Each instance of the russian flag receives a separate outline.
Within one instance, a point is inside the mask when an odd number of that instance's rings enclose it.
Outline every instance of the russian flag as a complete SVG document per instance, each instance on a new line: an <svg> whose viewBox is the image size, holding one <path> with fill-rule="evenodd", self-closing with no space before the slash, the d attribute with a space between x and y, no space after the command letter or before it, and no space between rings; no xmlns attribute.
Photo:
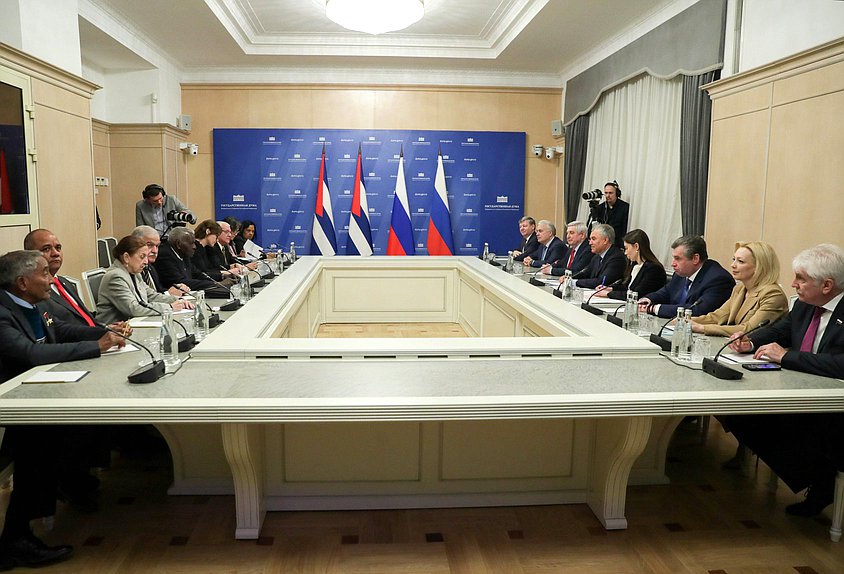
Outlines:
<svg viewBox="0 0 844 574"><path fill-rule="evenodd" d="M449 208L442 156L441 151L438 155L438 161L434 187L436 193L433 194L427 240L428 255L453 255L453 242Z"/></svg>
<svg viewBox="0 0 844 574"><path fill-rule="evenodd" d="M331 203L325 167L325 150L323 146L320 168L319 180L317 186L317 192L312 233L311 255L332 256L336 254L337 248Z"/></svg>
<svg viewBox="0 0 844 574"><path fill-rule="evenodd" d="M415 255L415 252L406 183L404 175L404 159L402 153L399 161L389 234L387 249L386 255Z"/></svg>
<svg viewBox="0 0 844 574"><path fill-rule="evenodd" d="M373 252L371 230L368 213L368 204L362 171L361 150L359 146L352 204L349 223L349 238L346 249L346 255L352 255L371 256Z"/></svg>

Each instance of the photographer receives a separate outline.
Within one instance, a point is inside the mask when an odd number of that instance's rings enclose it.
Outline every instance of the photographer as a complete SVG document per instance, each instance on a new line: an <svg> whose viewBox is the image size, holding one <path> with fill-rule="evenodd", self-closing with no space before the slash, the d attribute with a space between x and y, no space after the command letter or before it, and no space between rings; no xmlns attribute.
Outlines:
<svg viewBox="0 0 844 574"><path fill-rule="evenodd" d="M598 201L602 194L599 189L583 193L582 198L589 201L590 211L589 221L590 227L594 223L604 223L610 225L615 230L615 246L621 247L622 238L626 235L628 229L629 209L629 204L620 199L621 190L616 180L605 184L603 194L604 202Z"/></svg>
<svg viewBox="0 0 844 574"><path fill-rule="evenodd" d="M144 188L142 195L143 199L136 203L136 226L147 225L157 230L160 236L164 235L172 226L184 226L185 222L195 224L196 218L179 199L167 195L163 187L157 184L149 184Z"/></svg>

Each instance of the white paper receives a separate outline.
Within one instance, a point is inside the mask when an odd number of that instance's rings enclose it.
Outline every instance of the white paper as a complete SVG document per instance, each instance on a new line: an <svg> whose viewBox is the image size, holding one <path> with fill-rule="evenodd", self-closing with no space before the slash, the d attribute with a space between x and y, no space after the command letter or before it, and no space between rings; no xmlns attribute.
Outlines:
<svg viewBox="0 0 844 574"><path fill-rule="evenodd" d="M156 320L152 318L146 317L140 317L138 318L133 318L128 321L129 325L133 328L146 328L144 327L160 328L162 323L160 319Z"/></svg>
<svg viewBox="0 0 844 574"><path fill-rule="evenodd" d="M758 364L770 362L770 360L766 358L760 359L754 359L754 355L752 353L744 354L739 354L732 351L725 351L718 357L732 363L741 364Z"/></svg>
<svg viewBox="0 0 844 574"><path fill-rule="evenodd" d="M34 374L22 382L25 383L52 383L77 382L89 372L87 371L43 371Z"/></svg>
<svg viewBox="0 0 844 574"><path fill-rule="evenodd" d="M260 258L263 251L263 248L256 244L250 239L245 241L243 249L244 249L245 253L253 258L258 259Z"/></svg>
<svg viewBox="0 0 844 574"><path fill-rule="evenodd" d="M138 347L135 346L128 342L123 348L119 347L116 345L102 353L102 355L106 355L106 354L110 355L123 353L137 351Z"/></svg>

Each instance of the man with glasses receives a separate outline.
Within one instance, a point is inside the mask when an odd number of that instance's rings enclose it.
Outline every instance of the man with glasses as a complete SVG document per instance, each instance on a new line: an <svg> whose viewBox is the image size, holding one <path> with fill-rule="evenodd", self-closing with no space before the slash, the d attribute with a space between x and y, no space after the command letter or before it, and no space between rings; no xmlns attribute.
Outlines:
<svg viewBox="0 0 844 574"><path fill-rule="evenodd" d="M161 241L157 231L153 227L145 225L141 225L132 230L131 235L138 237L144 240L149 249L148 260L148 264L142 272L141 275L145 282L157 292L166 293L178 297L183 295L185 291L190 291L189 287L183 283L179 283L169 288L165 288L161 282L156 269L152 264L156 261L158 254Z"/></svg>

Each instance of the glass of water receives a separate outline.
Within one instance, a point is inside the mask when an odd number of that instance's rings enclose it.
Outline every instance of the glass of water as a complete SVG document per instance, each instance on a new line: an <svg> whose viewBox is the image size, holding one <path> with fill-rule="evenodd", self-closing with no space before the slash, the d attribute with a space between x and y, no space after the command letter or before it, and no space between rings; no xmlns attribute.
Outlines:
<svg viewBox="0 0 844 574"><path fill-rule="evenodd" d="M649 337L652 331L653 327L653 323L656 317L650 315L646 312L642 311L638 311L638 328L636 334L641 337Z"/></svg>
<svg viewBox="0 0 844 574"><path fill-rule="evenodd" d="M693 336L692 355L691 362L701 363L705 357L709 357L711 352L711 341L707 336L700 334L696 334Z"/></svg>

